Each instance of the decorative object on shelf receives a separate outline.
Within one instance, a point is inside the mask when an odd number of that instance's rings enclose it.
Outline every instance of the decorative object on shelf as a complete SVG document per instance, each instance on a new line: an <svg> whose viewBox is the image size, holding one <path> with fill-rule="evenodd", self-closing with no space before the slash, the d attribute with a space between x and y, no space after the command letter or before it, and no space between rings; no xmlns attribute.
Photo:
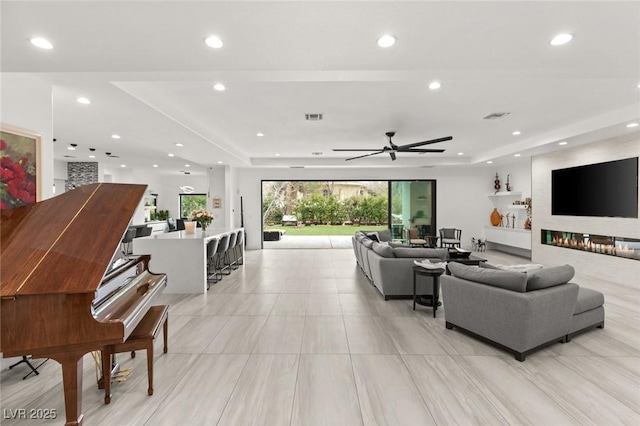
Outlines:
<svg viewBox="0 0 640 426"><path fill-rule="evenodd" d="M498 173L496 173L495 179L494 181L494 185L495 193L497 193L501 187Z"/></svg>
<svg viewBox="0 0 640 426"><path fill-rule="evenodd" d="M213 214L206 210L201 209L199 210L194 210L191 214L192 220L200 224L203 232L205 232L208 225L212 223L213 219Z"/></svg>
<svg viewBox="0 0 640 426"><path fill-rule="evenodd" d="M501 216L496 207L494 209L490 216L490 221L493 226L499 226L501 222Z"/></svg>
<svg viewBox="0 0 640 426"><path fill-rule="evenodd" d="M509 180L510 176L508 173L506 183L505 182L506 187L506 191L509 192L510 192L512 188L511 188Z"/></svg>
<svg viewBox="0 0 640 426"><path fill-rule="evenodd" d="M524 228L528 230L531 230L532 223L531 218L532 209L531 198L526 198L525 200L525 204L527 219L526 219L524 224Z"/></svg>

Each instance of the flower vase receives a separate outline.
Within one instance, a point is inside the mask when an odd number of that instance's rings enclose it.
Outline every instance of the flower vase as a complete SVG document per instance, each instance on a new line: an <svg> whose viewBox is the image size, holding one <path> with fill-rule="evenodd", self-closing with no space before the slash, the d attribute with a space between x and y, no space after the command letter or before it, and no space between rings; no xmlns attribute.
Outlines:
<svg viewBox="0 0 640 426"><path fill-rule="evenodd" d="M204 233L206 232L207 224L203 223L201 223L202 232Z"/></svg>

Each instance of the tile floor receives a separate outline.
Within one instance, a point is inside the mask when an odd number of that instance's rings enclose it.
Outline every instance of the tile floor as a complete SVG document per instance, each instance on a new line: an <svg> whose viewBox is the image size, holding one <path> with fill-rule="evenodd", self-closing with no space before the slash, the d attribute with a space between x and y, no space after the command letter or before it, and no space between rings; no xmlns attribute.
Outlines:
<svg viewBox="0 0 640 426"><path fill-rule="evenodd" d="M202 295L161 295L161 302L170 304L169 354L161 354L161 339L156 343L154 396L147 396L146 359L143 351L134 359L119 354L119 363L134 370L125 382L114 384L111 405L103 405L103 393L97 389L93 360L84 357L84 425L339 425L520 424L543 425L585 424L604 425L640 425L640 308L637 282L627 286L578 276L573 281L606 293L606 327L574 338L570 344L557 344L528 357L525 363L517 362L512 356L457 331L444 329L444 308L434 320L430 308L420 307L413 312L410 300L385 301L358 269L351 249L327 250L267 250L246 252L246 264ZM43 366L41 375L22 381L24 367L1 371L2 425L62 424L63 402L60 367L51 360ZM61 417L54 421L8 419L7 409L56 409ZM489 251L482 255L495 263L526 263L524 259Z"/></svg>

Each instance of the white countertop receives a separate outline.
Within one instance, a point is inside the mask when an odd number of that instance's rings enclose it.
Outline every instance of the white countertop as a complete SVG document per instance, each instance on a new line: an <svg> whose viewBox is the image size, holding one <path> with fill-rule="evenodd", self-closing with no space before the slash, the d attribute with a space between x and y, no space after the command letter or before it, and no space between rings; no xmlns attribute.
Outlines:
<svg viewBox="0 0 640 426"><path fill-rule="evenodd" d="M208 228L204 234L200 228L196 228L195 232L191 234L187 234L186 231L177 231L158 234L146 237L137 238L140 240L147 240L151 239L162 240L187 240L191 241L196 240L200 240L207 241L211 239L220 238L227 234L233 233L244 228L213 228Z"/></svg>

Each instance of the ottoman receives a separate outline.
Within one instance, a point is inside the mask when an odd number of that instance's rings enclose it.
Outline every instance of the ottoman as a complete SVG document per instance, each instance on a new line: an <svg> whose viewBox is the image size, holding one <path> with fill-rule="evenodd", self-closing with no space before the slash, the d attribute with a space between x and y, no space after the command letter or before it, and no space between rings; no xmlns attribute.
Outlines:
<svg viewBox="0 0 640 426"><path fill-rule="evenodd" d="M592 328L604 328L604 296L601 292L594 290L580 287L573 316L570 323L569 331L566 337L567 343L574 336Z"/></svg>

